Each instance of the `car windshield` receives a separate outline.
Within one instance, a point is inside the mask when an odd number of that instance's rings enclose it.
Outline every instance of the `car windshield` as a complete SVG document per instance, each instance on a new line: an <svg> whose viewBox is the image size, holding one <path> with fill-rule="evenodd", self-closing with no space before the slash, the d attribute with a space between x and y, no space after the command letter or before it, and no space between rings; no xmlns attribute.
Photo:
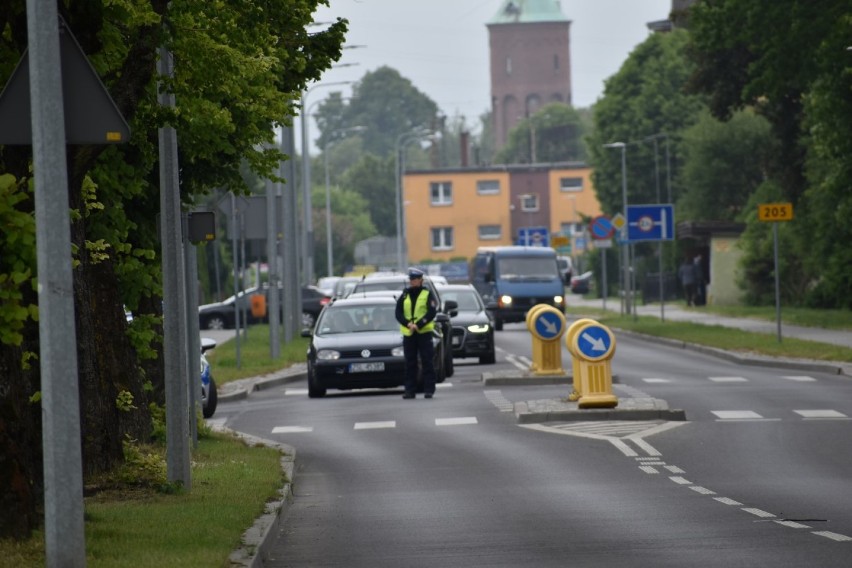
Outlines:
<svg viewBox="0 0 852 568"><path fill-rule="evenodd" d="M385 281L371 282L370 280L366 280L358 283L353 289L353 293L385 290L400 291L406 288L406 282L402 280L396 281Z"/></svg>
<svg viewBox="0 0 852 568"><path fill-rule="evenodd" d="M381 305L329 306L322 314L317 326L317 333L321 335L361 332L384 331L399 331L399 326L395 318L395 305L391 304Z"/></svg>
<svg viewBox="0 0 852 568"><path fill-rule="evenodd" d="M497 264L497 272L500 277L509 280L515 279L522 280L550 280L559 278L559 276L554 258L542 257L506 257L504 258L499 258Z"/></svg>
<svg viewBox="0 0 852 568"><path fill-rule="evenodd" d="M475 290L471 290L467 291L442 291L442 299L445 301L455 301L458 305L458 311L480 311L484 309L479 297L479 296Z"/></svg>

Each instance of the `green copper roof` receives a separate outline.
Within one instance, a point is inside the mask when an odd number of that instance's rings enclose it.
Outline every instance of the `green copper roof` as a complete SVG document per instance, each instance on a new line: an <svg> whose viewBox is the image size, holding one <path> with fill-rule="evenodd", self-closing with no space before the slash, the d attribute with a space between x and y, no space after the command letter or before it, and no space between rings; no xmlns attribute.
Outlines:
<svg viewBox="0 0 852 568"><path fill-rule="evenodd" d="M538 22L569 22L562 12L559 0L504 0L496 15L487 24L529 23Z"/></svg>

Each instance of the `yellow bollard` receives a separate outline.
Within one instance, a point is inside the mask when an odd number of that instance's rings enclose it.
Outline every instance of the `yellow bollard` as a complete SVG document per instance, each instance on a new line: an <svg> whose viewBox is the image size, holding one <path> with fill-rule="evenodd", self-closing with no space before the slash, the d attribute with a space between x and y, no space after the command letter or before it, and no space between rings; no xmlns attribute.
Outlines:
<svg viewBox="0 0 852 568"><path fill-rule="evenodd" d="M562 367L562 351L560 339L566 329L566 322L563 312L551 306L545 304L543 308L537 309L532 317L528 318L527 326L531 333L533 339L534 375L564 375L565 371Z"/></svg>
<svg viewBox="0 0 852 568"><path fill-rule="evenodd" d="M533 339L532 344L532 362L530 366L530 371L535 373L538 369L538 363L542 357L541 349L543 345ZM525 322L528 330L532 331L531 325L534 325L536 315L543 309L550 307L546 304L537 304L528 311L525 317Z"/></svg>
<svg viewBox="0 0 852 568"><path fill-rule="evenodd" d="M572 368L573 392L569 394L568 399L571 401L576 401L581 397L580 373L579 366L580 362L578 356L574 351L573 342L575 336L578 330L587 324L593 323L597 323L596 321L588 318L582 318L572 323L568 328L565 334L565 344L572 358Z"/></svg>
<svg viewBox="0 0 852 568"><path fill-rule="evenodd" d="M574 332L571 350L577 357L579 361L578 369L579 373L580 397L578 403L578 408L612 408L618 405L618 399L612 392L612 384L611 361L615 351L615 337L607 327L597 322L593 322L580 325Z"/></svg>

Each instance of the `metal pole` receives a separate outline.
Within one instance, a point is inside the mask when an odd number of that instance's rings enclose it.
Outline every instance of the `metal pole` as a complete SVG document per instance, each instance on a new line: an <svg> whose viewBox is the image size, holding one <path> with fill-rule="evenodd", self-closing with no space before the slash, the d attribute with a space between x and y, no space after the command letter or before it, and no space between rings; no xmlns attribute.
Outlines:
<svg viewBox="0 0 852 568"><path fill-rule="evenodd" d="M185 282L186 306L188 369L188 402L190 435L193 443L193 447L197 447L198 438L196 417L197 411L197 406L200 401L201 386L200 379L200 336L198 310L198 285L197 252L196 246L186 238L184 242L184 250L186 281Z"/></svg>
<svg viewBox="0 0 852 568"><path fill-rule="evenodd" d="M230 225L232 246L233 274L233 280L235 303L234 302L235 334L236 366L237 370L241 368L241 349L240 326L241 313L237 301L240 290L239 279L239 263L238 230L236 200L235 195L231 191L231 221Z"/></svg>
<svg viewBox="0 0 852 568"><path fill-rule="evenodd" d="M167 418L167 476L169 481L183 484L186 490L190 489L190 463L188 406L185 349L187 343L185 318L176 315L185 313L183 289L183 264L181 256L181 246L180 205L176 130L169 125L159 129L161 232L163 283L164 337L164 352ZM171 53L160 47L159 54L158 71L161 76L169 77L173 76L173 63ZM160 105L174 107L174 95L164 91L161 84Z"/></svg>
<svg viewBox="0 0 852 568"><path fill-rule="evenodd" d="M622 186L623 212L626 218L628 205L627 194L626 152L626 143L621 143L622 157ZM624 278L623 276L624 290L630 283L629 272L630 268L629 263L629 250L625 240L625 244L623 250L623 266ZM625 313L629 315L631 312L631 299L628 293L625 293L624 303L625 307ZM626 226L624 230L626 234Z"/></svg>
<svg viewBox="0 0 852 568"><path fill-rule="evenodd" d="M396 219L396 238L397 260L397 268L401 273L404 269L402 246L402 230L401 226L402 222L401 199L401 178L402 174L400 170L400 157L401 149L399 146L401 137L397 139L397 144L395 147L395 170L396 186L395 197Z"/></svg>
<svg viewBox="0 0 852 568"><path fill-rule="evenodd" d="M284 341L288 343L293 340L297 331L297 321L295 315L295 304L293 299L299 287L298 258L298 232L296 228L297 212L297 198L295 181L295 162L290 159L279 163L279 177L285 180L285 185L280 185L282 198L281 202L282 234L281 248L282 264L281 268L282 290L282 296L284 303L284 318L283 322L284 332ZM281 153L292 157L295 145L293 129L282 125L281 138Z"/></svg>
<svg viewBox="0 0 852 568"><path fill-rule="evenodd" d="M779 259L778 232L778 224L776 221L773 225L774 255L775 287L776 318L777 324L777 336L779 343L782 341L781 322L780 288Z"/></svg>
<svg viewBox="0 0 852 568"><path fill-rule="evenodd" d="M606 311L606 304L608 292L607 273L606 253L606 249L601 249L602 279L602 288L603 310Z"/></svg>
<svg viewBox="0 0 852 568"><path fill-rule="evenodd" d="M663 268L663 241L658 241L658 263L659 285L660 313L661 321L665 321L665 315L664 306L665 302L664 293ZM661 201L660 188L658 150L658 139L655 135L654 140L655 178L656 186L656 195L657 203Z"/></svg>
<svg viewBox="0 0 852 568"><path fill-rule="evenodd" d="M327 252L327 276L333 276L333 257L332 234L331 200L330 193L328 155L328 150L329 144L326 144L324 151L325 186L326 202L325 206L326 222Z"/></svg>
<svg viewBox="0 0 852 568"><path fill-rule="evenodd" d="M86 565L77 351L75 324L68 188L57 4L50 0L27 0L27 26L29 38L31 116L34 171L39 312L39 324L44 492L44 530L46 567L78 568Z"/></svg>
<svg viewBox="0 0 852 568"><path fill-rule="evenodd" d="M281 297L279 284L277 276L277 225L275 185L268 178L265 183L267 215L267 252L268 278L267 295L268 299L267 312L269 325L270 356L273 361L278 358L280 354L279 325L280 315L280 309L279 305Z"/></svg>
<svg viewBox="0 0 852 568"><path fill-rule="evenodd" d="M304 285L310 285L314 279L313 256L314 241L313 236L312 207L311 186L310 153L308 131L310 117L304 112L301 121L302 176L302 185L304 218L303 262L304 269L302 283ZM301 98L302 109L306 109L306 93L303 92Z"/></svg>

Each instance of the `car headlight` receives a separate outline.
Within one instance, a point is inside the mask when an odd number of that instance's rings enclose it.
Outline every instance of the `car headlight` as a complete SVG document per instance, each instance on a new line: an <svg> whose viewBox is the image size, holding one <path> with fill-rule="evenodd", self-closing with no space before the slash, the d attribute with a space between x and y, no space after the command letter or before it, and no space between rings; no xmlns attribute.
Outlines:
<svg viewBox="0 0 852 568"><path fill-rule="evenodd" d="M564 296L558 295L559 296L554 296L554 304L557 305L562 305L564 302Z"/></svg>
<svg viewBox="0 0 852 568"><path fill-rule="evenodd" d="M396 346L398 347L394 347L391 351L391 355L395 357L404 357L404 347L402 346Z"/></svg>
<svg viewBox="0 0 852 568"><path fill-rule="evenodd" d="M507 307L511 305L513 300L511 296L507 295L502 295L499 299L499 305L502 307Z"/></svg>
<svg viewBox="0 0 852 568"><path fill-rule="evenodd" d="M317 360L338 360L340 357L340 352L335 350L325 349L317 351Z"/></svg>
<svg viewBox="0 0 852 568"><path fill-rule="evenodd" d="M467 326L467 330L472 333L486 333L489 329L489 324L475 324Z"/></svg>

